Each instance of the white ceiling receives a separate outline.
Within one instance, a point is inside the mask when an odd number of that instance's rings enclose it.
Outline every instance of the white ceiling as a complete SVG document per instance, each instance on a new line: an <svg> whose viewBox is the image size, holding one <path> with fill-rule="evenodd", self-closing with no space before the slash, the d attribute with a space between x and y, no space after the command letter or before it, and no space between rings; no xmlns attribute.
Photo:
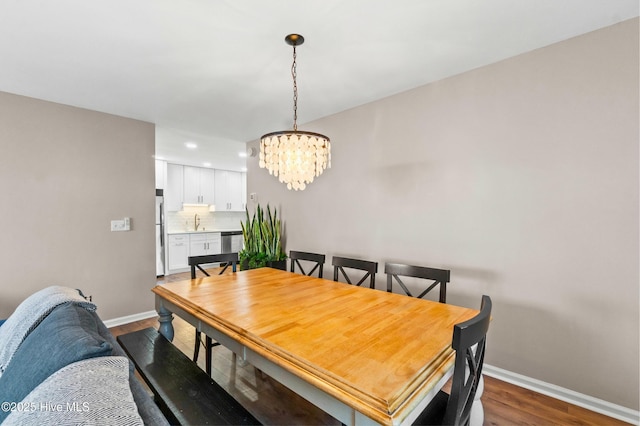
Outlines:
<svg viewBox="0 0 640 426"><path fill-rule="evenodd" d="M219 161L222 152L242 165L236 154L242 143L259 138L263 133L292 128L292 48L283 41L286 34L301 33L306 43L298 48L299 124L332 114L638 16L638 0L224 0L0 0L0 91L4 91L152 122L158 126L157 154L172 160L196 163ZM195 140L201 147L185 154L184 141Z"/></svg>

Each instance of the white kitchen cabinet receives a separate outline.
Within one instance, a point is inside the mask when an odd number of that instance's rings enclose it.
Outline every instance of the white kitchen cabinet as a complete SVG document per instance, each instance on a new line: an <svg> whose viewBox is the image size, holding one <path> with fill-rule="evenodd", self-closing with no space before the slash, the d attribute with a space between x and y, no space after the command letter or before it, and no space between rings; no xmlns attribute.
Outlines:
<svg viewBox="0 0 640 426"><path fill-rule="evenodd" d="M201 171L201 185L202 199L204 204L215 204L215 170L206 168L202 168Z"/></svg>
<svg viewBox="0 0 640 426"><path fill-rule="evenodd" d="M188 166L184 166L184 203L201 204L215 204L215 199L214 193L215 191L215 171L212 169Z"/></svg>
<svg viewBox="0 0 640 426"><path fill-rule="evenodd" d="M171 164L167 164L166 171L167 169L166 186L164 193L165 209L167 211L178 211L182 210L182 206L184 194L184 167L181 165Z"/></svg>
<svg viewBox="0 0 640 426"><path fill-rule="evenodd" d="M244 211L245 204L242 199L243 195L243 184L242 173L238 172L223 170L215 170L215 207L216 211Z"/></svg>
<svg viewBox="0 0 640 426"><path fill-rule="evenodd" d="M188 261L188 257L205 255L218 254L222 253L221 236L221 232L204 232L198 233L172 234L168 236L168 258L169 272L180 272L189 268Z"/></svg>
<svg viewBox="0 0 640 426"><path fill-rule="evenodd" d="M208 254L218 254L222 253L222 248L221 233L208 233L207 240L207 246Z"/></svg>
<svg viewBox="0 0 640 426"><path fill-rule="evenodd" d="M200 203L200 169L195 167L183 166L184 172L184 203Z"/></svg>
<svg viewBox="0 0 640 426"><path fill-rule="evenodd" d="M190 234L190 246L189 256L198 256L215 254L219 254L222 252L221 241L221 233L199 233L197 234Z"/></svg>
<svg viewBox="0 0 640 426"><path fill-rule="evenodd" d="M178 235L168 235L168 260L169 270L176 270L188 268L189 244L190 239L188 234L182 234Z"/></svg>

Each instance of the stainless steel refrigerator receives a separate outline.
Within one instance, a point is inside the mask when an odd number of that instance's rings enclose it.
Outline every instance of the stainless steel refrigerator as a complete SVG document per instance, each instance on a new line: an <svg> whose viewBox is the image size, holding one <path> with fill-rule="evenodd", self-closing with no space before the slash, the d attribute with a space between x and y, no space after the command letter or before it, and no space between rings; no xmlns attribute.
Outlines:
<svg viewBox="0 0 640 426"><path fill-rule="evenodd" d="M165 276L165 265L164 222L164 212L163 189L156 189L156 217L155 221L156 235L156 267L157 277Z"/></svg>

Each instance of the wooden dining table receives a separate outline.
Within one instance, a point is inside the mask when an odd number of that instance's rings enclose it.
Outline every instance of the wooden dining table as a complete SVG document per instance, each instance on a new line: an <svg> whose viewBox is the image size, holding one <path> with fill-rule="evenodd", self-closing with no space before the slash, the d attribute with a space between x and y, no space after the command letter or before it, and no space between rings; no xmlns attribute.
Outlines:
<svg viewBox="0 0 640 426"><path fill-rule="evenodd" d="M268 267L158 285L154 289L161 333L173 340L172 313L179 316L253 365L345 424L381 424L388 425L411 424L451 376L455 355L451 346L453 326L478 314L478 310L414 298L269 268Z"/></svg>

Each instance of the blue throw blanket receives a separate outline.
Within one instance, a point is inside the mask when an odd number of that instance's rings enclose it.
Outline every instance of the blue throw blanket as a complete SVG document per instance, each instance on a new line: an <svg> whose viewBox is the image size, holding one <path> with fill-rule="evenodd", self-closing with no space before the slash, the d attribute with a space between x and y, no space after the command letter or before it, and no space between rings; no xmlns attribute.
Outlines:
<svg viewBox="0 0 640 426"><path fill-rule="evenodd" d="M95 311L96 306L85 299L78 290L60 286L50 286L31 295L21 303L10 317L6 319L0 328L0 376L2 375L13 356L15 352L24 340L37 326L55 307L64 303L75 303L91 311Z"/></svg>

